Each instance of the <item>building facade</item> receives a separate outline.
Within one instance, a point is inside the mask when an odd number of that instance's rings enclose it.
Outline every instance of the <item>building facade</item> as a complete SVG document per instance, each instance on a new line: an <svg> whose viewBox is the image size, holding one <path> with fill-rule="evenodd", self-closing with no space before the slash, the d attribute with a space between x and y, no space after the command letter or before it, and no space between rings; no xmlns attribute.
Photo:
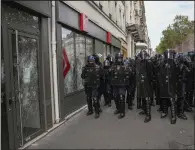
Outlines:
<svg viewBox="0 0 195 150"><path fill-rule="evenodd" d="M147 27L145 12L145 8L144 1L126 1L127 8L131 10L126 11L130 14L130 19L127 14L127 18L128 17L126 24L127 34L127 38L128 48L129 56L132 57L134 56L136 52L135 45L137 42L144 43L145 43L150 47L148 40L149 39Z"/></svg>
<svg viewBox="0 0 195 150"><path fill-rule="evenodd" d="M63 1L2 1L1 5L2 13L1 37L2 41L1 48L1 106L2 130L2 149L16 149L20 147L25 147L31 140L47 131L52 129L54 125L65 120L65 117L86 104L83 82L81 77L82 66L85 65L87 56L94 53L102 55L101 61L109 54L113 55L118 52L123 52L125 57L129 57L135 55L135 43L141 40L145 40L144 33L147 24L142 22L139 18L143 18L144 3L139 1ZM136 27L135 31L130 29L132 25ZM137 17L138 13L136 10L140 10L141 15ZM143 23L145 28L140 28Z"/></svg>

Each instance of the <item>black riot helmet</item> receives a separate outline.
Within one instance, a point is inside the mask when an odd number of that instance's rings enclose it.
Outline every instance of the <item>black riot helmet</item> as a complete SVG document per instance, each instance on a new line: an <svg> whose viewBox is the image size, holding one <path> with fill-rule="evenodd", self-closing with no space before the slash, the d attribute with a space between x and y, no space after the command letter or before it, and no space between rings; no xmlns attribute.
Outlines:
<svg viewBox="0 0 195 150"><path fill-rule="evenodd" d="M115 62L119 64L123 64L123 54L120 53L116 53L115 56Z"/></svg>
<svg viewBox="0 0 195 150"><path fill-rule="evenodd" d="M100 63L99 56L96 54L91 55L94 57L95 61L96 64Z"/></svg>
<svg viewBox="0 0 195 150"><path fill-rule="evenodd" d="M110 68L110 64L109 60L106 59L103 64L104 68L105 69L106 69Z"/></svg>
<svg viewBox="0 0 195 150"><path fill-rule="evenodd" d="M176 58L179 63L184 63L184 57L183 53L177 53Z"/></svg>
<svg viewBox="0 0 195 150"><path fill-rule="evenodd" d="M141 50L140 54L139 52L139 57L142 59L149 59L149 55L146 50Z"/></svg>
<svg viewBox="0 0 195 150"><path fill-rule="evenodd" d="M174 59L176 55L176 52L173 50L168 49L168 51L167 49L164 53L164 58L167 59Z"/></svg>
<svg viewBox="0 0 195 150"><path fill-rule="evenodd" d="M95 59L93 55L89 55L91 56L88 56L87 61L88 65L93 66L95 65Z"/></svg>
<svg viewBox="0 0 195 150"><path fill-rule="evenodd" d="M112 62L113 60L113 58L111 54L108 54L106 58L108 61Z"/></svg>
<svg viewBox="0 0 195 150"><path fill-rule="evenodd" d="M190 51L189 50L188 55L190 58L193 63L195 60L195 51Z"/></svg>

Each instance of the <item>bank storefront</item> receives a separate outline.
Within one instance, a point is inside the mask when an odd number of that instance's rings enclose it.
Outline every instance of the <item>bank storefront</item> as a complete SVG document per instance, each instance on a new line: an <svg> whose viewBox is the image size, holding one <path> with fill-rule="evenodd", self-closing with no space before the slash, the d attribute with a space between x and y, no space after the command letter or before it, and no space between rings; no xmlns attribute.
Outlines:
<svg viewBox="0 0 195 150"><path fill-rule="evenodd" d="M17 1L7 2L3 1L1 6L2 10L1 39L1 113L2 124L1 149L15 149L25 146L36 137L51 129L58 118L58 107L60 114L60 121L64 120L66 116L86 104L85 96L81 78L80 77L82 68L85 64L87 56L94 53L102 54L102 61L109 53L113 54L120 51L121 45L120 41L109 32L100 27L84 14L75 10L61 1L55 1L55 6L51 4L51 1ZM56 39L57 52L56 56L57 64L57 90L58 99L54 99L54 73L55 66L53 62L53 46L55 43L52 39L51 34L56 35ZM53 23L52 14L53 6L55 7L55 14L56 18ZM56 31L54 32L53 24L56 26Z"/></svg>
<svg viewBox="0 0 195 150"><path fill-rule="evenodd" d="M102 55L101 59L102 61L109 54L113 54L120 51L121 45L120 41L109 32L108 32L94 23L93 21L84 14L75 10L65 3L60 1L56 1L56 14L57 36L57 55L58 77L59 99L60 113L60 117L61 121L69 114L74 111L86 104L86 100L82 81L81 76L82 67L85 65L87 56L96 53Z"/></svg>

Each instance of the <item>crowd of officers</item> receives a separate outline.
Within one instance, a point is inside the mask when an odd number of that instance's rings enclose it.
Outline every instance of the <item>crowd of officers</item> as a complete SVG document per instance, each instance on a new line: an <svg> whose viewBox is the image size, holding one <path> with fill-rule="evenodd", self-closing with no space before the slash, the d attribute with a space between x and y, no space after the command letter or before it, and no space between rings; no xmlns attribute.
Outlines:
<svg viewBox="0 0 195 150"><path fill-rule="evenodd" d="M109 54L103 64L101 63L99 58L96 54L88 56L86 66L83 67L81 77L84 81L85 92L87 96L88 111L86 115L91 115L95 111L95 118L99 118L100 114L102 111L100 104L101 97L103 94L105 106L111 107L111 101L114 100L116 108L114 114L119 114L118 119L125 117L125 105L127 102L128 109L133 110L135 95L136 93L137 105L137 109L143 110L138 114L146 116L144 122L149 122L151 119L151 106L159 105L158 111L161 112L161 118L165 118L168 114L168 107L170 107L171 119L171 124L175 124L177 117L181 119L188 120L184 112L186 111L191 112L194 105L194 100L195 94L194 90L195 84L195 51L191 51L186 54L181 53L177 53L173 50L167 50L162 54L157 54L151 58L146 50L141 50L135 57L135 59L129 58L124 59L122 53L117 53L114 58Z"/></svg>

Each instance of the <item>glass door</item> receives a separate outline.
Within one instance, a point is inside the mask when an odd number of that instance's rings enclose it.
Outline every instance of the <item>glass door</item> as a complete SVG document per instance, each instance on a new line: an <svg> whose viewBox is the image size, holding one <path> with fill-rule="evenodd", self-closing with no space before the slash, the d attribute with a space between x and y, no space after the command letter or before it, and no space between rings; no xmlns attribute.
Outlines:
<svg viewBox="0 0 195 150"><path fill-rule="evenodd" d="M22 146L27 142L32 139L32 138L37 132L41 130L40 108L39 89L38 59L38 55L39 41L38 36L29 34L22 32L12 29L14 30L9 30L9 34L10 52L9 51L10 59L11 78L12 94L14 98L14 111L13 118L15 121L15 135L17 147Z"/></svg>

